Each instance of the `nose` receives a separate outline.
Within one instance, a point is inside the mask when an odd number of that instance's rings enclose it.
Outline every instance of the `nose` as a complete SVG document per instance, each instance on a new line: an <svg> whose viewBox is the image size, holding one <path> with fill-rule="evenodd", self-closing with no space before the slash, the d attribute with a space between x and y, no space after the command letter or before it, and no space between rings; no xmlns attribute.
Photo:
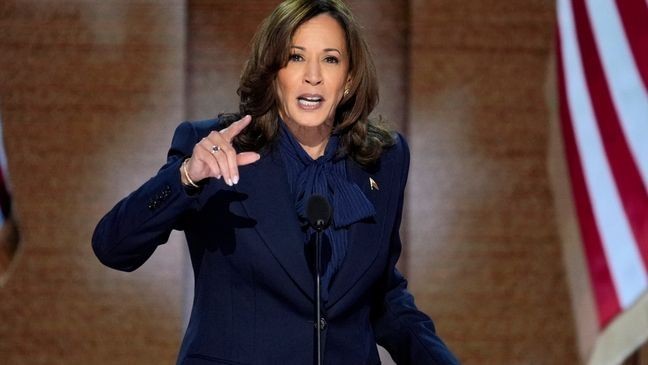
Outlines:
<svg viewBox="0 0 648 365"><path fill-rule="evenodd" d="M320 66L318 62L313 60L307 61L304 77L304 81L309 84L315 86L321 84L323 80Z"/></svg>

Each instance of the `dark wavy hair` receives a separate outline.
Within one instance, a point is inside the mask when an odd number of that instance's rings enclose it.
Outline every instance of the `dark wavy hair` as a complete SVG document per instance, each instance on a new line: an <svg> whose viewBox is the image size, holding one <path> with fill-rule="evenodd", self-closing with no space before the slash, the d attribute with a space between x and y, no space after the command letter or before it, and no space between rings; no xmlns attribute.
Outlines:
<svg viewBox="0 0 648 365"><path fill-rule="evenodd" d="M351 79L348 95L343 97L336 109L333 132L340 135L340 153L347 153L357 162L366 166L371 165L378 160L384 148L394 144L394 138L391 132L378 121L370 120L369 115L379 101L378 85L375 67L366 42L361 34L359 25L347 6L340 0L288 0L281 3L262 23L253 38L251 54L244 67L237 92L240 97L239 114L222 114L225 123L230 123L247 114L252 116L253 122L233 140L235 147L242 151L258 151L273 143L278 133L278 116L279 102L276 85L276 77L279 70L287 65L289 58L292 38L297 28L302 24L318 15L326 13L338 21L345 33L350 56L349 74Z"/></svg>

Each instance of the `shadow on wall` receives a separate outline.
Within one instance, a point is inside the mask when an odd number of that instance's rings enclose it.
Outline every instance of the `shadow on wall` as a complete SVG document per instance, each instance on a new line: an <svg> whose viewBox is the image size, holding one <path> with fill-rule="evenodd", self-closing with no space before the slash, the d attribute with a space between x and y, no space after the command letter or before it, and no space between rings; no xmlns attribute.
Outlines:
<svg viewBox="0 0 648 365"><path fill-rule="evenodd" d="M3 286L9 275L12 261L18 249L19 236L17 226L12 218L10 217L4 219L0 228L0 287Z"/></svg>

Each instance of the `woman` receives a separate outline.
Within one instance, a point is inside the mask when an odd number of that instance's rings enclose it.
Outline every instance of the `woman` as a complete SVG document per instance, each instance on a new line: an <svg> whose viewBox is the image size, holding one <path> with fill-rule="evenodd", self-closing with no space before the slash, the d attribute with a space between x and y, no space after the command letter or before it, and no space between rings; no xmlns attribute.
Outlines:
<svg viewBox="0 0 648 365"><path fill-rule="evenodd" d="M401 251L399 229L410 154L404 140L367 119L378 99L375 71L367 47L348 8L340 0L290 0L280 4L264 22L254 38L252 53L240 80L240 115L222 115L216 120L181 124L176 130L166 163L154 177L115 206L99 223L93 237L93 247L99 259L108 266L127 271L137 269L168 237L172 229L185 230L195 276L195 295L191 317L178 358L178 364L311 364L315 357L315 294L312 261L313 230L306 224L305 202L315 194L326 196L333 208L332 224L323 233L322 316L323 359L325 364L379 364L376 342L385 347L399 364L454 364L458 362L435 333L432 321L417 309L395 264Z"/></svg>

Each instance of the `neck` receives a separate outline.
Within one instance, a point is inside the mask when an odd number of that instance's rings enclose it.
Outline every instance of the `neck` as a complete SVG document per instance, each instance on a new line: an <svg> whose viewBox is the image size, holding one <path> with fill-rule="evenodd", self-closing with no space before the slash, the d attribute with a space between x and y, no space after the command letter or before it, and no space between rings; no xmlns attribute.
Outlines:
<svg viewBox="0 0 648 365"><path fill-rule="evenodd" d="M312 159L316 159L323 155L332 130L332 123L326 122L314 127L309 127L303 126L285 119L284 120L286 125L295 138L306 152Z"/></svg>

